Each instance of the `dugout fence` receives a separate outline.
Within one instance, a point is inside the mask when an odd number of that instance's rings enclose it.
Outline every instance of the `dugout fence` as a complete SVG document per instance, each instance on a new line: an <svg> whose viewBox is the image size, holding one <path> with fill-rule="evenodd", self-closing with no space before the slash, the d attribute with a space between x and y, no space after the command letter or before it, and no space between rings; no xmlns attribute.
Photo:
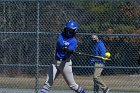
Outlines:
<svg viewBox="0 0 140 93"><path fill-rule="evenodd" d="M66 21L69 20L74 20L79 23L79 27L77 35L78 43L79 41L77 51L85 53L91 53L92 45L90 38L92 33L97 33L104 42L106 46L108 51L110 51L112 61L107 63L102 74L102 78L112 91L116 92L127 91L140 92L140 69L138 59L140 48L140 28L139 21L140 12L139 4L140 4L139 0L129 1L131 0L125 1L120 0L116 1L105 1L101 0L97 1L91 0L85 0L81 1L77 0L68 0L70 1L62 0L26 0L22 1L18 0L1 0L0 3L0 67L0 88L19 89L33 89L35 93L39 93L39 91L42 87L46 77L46 73L49 65L54 61L54 55L55 45L58 33L62 31ZM72 57L73 63L73 70L76 81L81 85L88 91L92 91L93 89L92 77L93 73L94 65L89 63L90 58L80 55L73 54L75 55ZM53 90L68 90L66 83L62 83L63 81L62 76L60 75L53 86Z"/></svg>

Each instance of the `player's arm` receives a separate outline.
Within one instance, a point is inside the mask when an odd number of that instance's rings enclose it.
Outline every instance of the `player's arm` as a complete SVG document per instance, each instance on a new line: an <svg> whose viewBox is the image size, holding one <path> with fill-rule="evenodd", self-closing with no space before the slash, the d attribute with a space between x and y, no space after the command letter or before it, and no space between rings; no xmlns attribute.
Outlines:
<svg viewBox="0 0 140 93"><path fill-rule="evenodd" d="M94 56L98 59L102 59L97 61L107 60L108 59L104 58L106 52L106 48L104 44L102 43L100 43L98 47L98 51L99 49L98 53L99 51L98 56Z"/></svg>
<svg viewBox="0 0 140 93"><path fill-rule="evenodd" d="M106 52L106 48L104 44L102 42L99 47L99 53L100 51L99 56L104 57Z"/></svg>
<svg viewBox="0 0 140 93"><path fill-rule="evenodd" d="M63 51L70 53L73 53L74 50L69 49L67 46L64 46L63 49Z"/></svg>
<svg viewBox="0 0 140 93"><path fill-rule="evenodd" d="M63 49L65 52L70 53L71 53L71 54L75 52L73 51L75 51L77 46L77 42L75 41L76 42L71 42L69 46L64 46Z"/></svg>
<svg viewBox="0 0 140 93"><path fill-rule="evenodd" d="M61 34L61 32L58 36L57 42L60 47L63 47L64 45L63 39Z"/></svg>

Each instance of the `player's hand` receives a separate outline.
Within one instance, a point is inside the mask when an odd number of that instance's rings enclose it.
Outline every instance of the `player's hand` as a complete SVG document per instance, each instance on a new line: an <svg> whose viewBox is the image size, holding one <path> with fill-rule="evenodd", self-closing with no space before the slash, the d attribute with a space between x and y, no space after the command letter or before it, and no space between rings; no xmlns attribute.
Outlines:
<svg viewBox="0 0 140 93"><path fill-rule="evenodd" d="M69 47L65 46L61 49L66 52L68 48Z"/></svg>
<svg viewBox="0 0 140 93"><path fill-rule="evenodd" d="M73 53L73 50L69 50L67 46L64 46L62 49L63 51L71 54Z"/></svg>

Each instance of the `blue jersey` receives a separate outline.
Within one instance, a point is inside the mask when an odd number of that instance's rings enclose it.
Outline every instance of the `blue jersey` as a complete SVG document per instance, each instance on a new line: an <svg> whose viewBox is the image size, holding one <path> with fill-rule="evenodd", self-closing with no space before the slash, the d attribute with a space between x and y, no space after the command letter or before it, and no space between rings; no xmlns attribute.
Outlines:
<svg viewBox="0 0 140 93"><path fill-rule="evenodd" d="M92 54L96 56L100 56L104 57L106 52L106 48L104 44L100 39L96 44L93 45ZM92 59L91 62L94 63L92 62L97 62L104 63L104 61L96 59Z"/></svg>
<svg viewBox="0 0 140 93"><path fill-rule="evenodd" d="M71 54L63 51L63 47L66 46L67 46L69 50L71 50L75 51L77 46L77 39L75 37L69 38L64 38L62 35L62 33L60 33L57 40L56 47L55 59L66 59L70 58Z"/></svg>

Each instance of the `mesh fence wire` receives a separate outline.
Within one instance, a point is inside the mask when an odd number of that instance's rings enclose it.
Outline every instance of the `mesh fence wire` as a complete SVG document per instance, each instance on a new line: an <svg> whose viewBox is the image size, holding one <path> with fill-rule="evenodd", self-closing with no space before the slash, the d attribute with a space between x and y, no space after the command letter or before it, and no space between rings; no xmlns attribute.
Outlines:
<svg viewBox="0 0 140 93"><path fill-rule="evenodd" d="M65 24L68 20L74 20L78 22L79 26L77 36L78 42L78 46L77 51L85 53L91 53L92 46L92 42L90 38L91 34L94 33L98 34L100 38L104 41L108 51L110 50L112 62L107 62L102 74L102 78L112 91L131 91L140 92L140 70L138 60L138 54L140 50L140 6L139 8L140 2L139 0L128 1L122 0L106 0L108 1L100 0L97 1L93 0L45 0L36 1L34 0L26 0L22 1L18 0L1 0L0 3L0 67L0 88L4 88L31 89L35 89L37 93L42 86L45 80L48 66L54 61L55 45L57 38L59 32L63 31ZM73 72L77 83L81 85L87 90L93 90L93 82L92 78L94 66L89 63L90 58L85 56L81 55L74 54L72 58L73 64ZM61 74L54 84L52 89L56 89L60 90L65 89L69 89L66 84L63 80Z"/></svg>

